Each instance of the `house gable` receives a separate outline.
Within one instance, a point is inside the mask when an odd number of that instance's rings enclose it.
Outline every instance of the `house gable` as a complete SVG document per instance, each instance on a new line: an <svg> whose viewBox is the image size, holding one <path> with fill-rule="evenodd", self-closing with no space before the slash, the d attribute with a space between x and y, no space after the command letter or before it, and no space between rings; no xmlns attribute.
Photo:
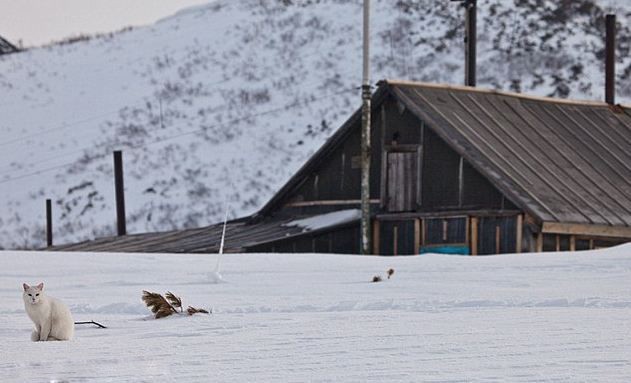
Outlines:
<svg viewBox="0 0 631 383"><path fill-rule="evenodd" d="M399 152L410 152L412 159L417 186L408 211L427 212L481 209L489 210L518 209L466 159L459 154L427 124L384 88L374 96L379 102L374 102L371 136L371 206L375 213L386 212L389 199L388 190L388 161ZM360 180L361 174L359 165L361 122L358 110L325 144L259 213L258 217L288 214L319 214L336 210L360 206Z"/></svg>

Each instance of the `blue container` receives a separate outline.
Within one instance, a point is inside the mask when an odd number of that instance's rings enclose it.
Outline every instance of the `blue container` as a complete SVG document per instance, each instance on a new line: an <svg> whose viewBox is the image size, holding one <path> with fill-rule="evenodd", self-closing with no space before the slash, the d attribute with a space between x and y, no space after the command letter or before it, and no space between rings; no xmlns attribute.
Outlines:
<svg viewBox="0 0 631 383"><path fill-rule="evenodd" d="M468 246L460 245L443 246L421 247L420 254L432 253L445 254L466 255L470 255L470 249Z"/></svg>

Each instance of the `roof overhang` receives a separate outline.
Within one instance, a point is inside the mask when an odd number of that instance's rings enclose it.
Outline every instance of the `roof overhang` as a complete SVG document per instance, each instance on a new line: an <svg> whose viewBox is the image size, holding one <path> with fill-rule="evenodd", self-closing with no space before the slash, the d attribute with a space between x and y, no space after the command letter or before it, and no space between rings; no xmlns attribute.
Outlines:
<svg viewBox="0 0 631 383"><path fill-rule="evenodd" d="M542 233L586 236L593 236L615 238L622 238L631 239L631 227L612 226L604 225L594 225L570 223L544 222L542 226Z"/></svg>

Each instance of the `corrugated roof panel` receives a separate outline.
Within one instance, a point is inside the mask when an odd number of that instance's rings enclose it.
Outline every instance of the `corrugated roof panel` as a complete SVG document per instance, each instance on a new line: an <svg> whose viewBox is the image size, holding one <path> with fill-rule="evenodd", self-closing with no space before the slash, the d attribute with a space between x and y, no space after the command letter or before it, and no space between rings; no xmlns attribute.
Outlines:
<svg viewBox="0 0 631 383"><path fill-rule="evenodd" d="M139 234L105 238L76 244L61 245L48 249L54 251L124 252L167 253L217 253L219 249L223 224L218 224L208 227L159 233ZM291 223L300 217L286 217L288 218L270 219L254 224L248 224L242 220L229 222L226 228L225 247L226 252L242 251L247 248L300 235L320 231L316 228L307 228Z"/></svg>

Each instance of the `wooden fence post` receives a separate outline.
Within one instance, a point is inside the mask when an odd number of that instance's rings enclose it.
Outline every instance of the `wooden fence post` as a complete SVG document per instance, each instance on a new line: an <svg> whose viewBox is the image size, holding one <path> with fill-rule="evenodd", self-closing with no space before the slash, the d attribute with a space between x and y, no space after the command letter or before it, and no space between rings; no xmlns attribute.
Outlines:
<svg viewBox="0 0 631 383"><path fill-rule="evenodd" d="M51 199L46 199L46 228L47 247L51 247L53 244L52 220L52 204Z"/></svg>

